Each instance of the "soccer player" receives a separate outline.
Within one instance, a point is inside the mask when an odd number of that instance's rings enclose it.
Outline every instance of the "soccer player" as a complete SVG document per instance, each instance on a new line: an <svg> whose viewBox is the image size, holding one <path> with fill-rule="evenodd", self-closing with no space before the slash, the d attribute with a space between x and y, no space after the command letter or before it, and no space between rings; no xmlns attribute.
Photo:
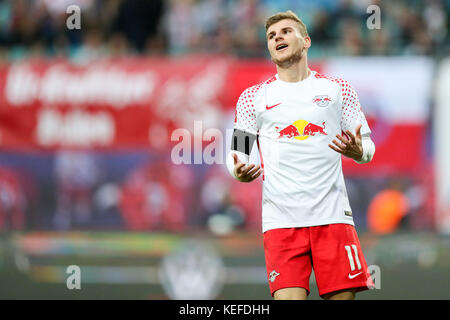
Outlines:
<svg viewBox="0 0 450 320"><path fill-rule="evenodd" d="M274 299L306 299L309 293L309 279L313 268L320 296L324 299L354 299L356 292L367 289L373 285L354 225L342 171L341 154L359 163L370 162L376 149L370 138L371 132L361 108L356 92L347 81L322 75L308 68L307 54L312 42L304 24L291 10L270 16L266 22L267 46L278 73L266 81L248 88L242 93L237 103L231 150L227 156L227 168L231 175L241 182L250 182L262 175L263 185L262 215L266 264L269 286ZM249 155L256 140L260 154L261 167L249 163Z"/></svg>

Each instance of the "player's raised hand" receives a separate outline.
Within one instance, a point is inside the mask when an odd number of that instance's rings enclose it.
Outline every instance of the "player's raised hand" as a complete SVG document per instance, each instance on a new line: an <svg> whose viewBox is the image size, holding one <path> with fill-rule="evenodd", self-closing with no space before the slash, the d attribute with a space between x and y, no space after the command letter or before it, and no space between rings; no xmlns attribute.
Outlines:
<svg viewBox="0 0 450 320"><path fill-rule="evenodd" d="M236 154L233 154L235 168L234 166L234 172L239 181L244 182L250 182L254 180L259 177L263 170L259 167L261 166L256 166L252 164L246 166L245 163L241 162L238 158Z"/></svg>
<svg viewBox="0 0 450 320"><path fill-rule="evenodd" d="M348 130L345 131L346 135L348 136L350 140L345 139L345 138L338 134L336 137L340 142L335 139L332 141L335 145L329 144L328 146L335 151L345 156L353 159L359 161L362 159L363 154L362 141L361 130L362 124L359 124L356 128L356 133L355 135Z"/></svg>

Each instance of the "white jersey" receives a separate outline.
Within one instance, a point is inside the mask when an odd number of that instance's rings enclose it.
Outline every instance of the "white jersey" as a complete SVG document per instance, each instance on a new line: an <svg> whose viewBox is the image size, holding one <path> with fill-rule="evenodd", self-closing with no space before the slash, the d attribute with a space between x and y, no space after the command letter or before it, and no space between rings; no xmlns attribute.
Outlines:
<svg viewBox="0 0 450 320"><path fill-rule="evenodd" d="M294 83L282 81L277 75L264 82L246 89L241 95L237 104L235 120L235 128L258 136L257 142L263 170L263 189L262 212L263 232L272 229L281 228L314 226L337 223L354 224L345 185L342 169L341 155L327 146L340 134L348 130L354 134L358 124L362 124L361 135L367 135L371 132L363 113L356 93L349 83L343 79L327 77L313 71L305 80Z"/></svg>

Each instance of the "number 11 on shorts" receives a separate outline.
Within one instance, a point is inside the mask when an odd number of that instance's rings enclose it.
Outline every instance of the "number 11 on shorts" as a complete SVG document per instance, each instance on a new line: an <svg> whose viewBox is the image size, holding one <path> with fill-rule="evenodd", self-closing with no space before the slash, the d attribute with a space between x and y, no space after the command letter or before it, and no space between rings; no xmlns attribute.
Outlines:
<svg viewBox="0 0 450 320"><path fill-rule="evenodd" d="M344 246L347 252L348 257L351 271L354 271L355 269L355 262L356 260L356 265L358 270L361 270L362 267L359 259L356 245L350 245L352 246L346 245ZM353 248L353 252L352 254L352 250ZM354 252L354 256L353 258L353 254Z"/></svg>

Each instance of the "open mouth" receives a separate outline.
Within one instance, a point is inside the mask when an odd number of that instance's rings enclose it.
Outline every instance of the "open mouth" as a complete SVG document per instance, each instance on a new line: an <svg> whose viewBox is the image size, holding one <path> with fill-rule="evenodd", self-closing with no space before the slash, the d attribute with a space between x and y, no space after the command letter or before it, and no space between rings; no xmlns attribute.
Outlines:
<svg viewBox="0 0 450 320"><path fill-rule="evenodd" d="M279 51L284 49L288 47L288 45L283 43L284 44L279 44L276 46L276 50Z"/></svg>

